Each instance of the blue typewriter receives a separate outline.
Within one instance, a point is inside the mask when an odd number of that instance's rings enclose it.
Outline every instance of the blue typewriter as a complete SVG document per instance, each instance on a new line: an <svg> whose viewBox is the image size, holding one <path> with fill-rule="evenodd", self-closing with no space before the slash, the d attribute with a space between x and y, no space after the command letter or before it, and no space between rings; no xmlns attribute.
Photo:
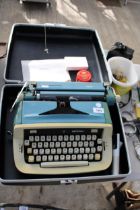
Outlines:
<svg viewBox="0 0 140 210"><path fill-rule="evenodd" d="M14 156L15 164L18 170L23 173L30 174L58 175L62 174L66 175L71 174L82 174L106 170L112 164L112 137L113 129L108 105L112 99L106 91L104 85L101 83L95 83L69 82L65 83L37 82L29 82L26 83L17 97L16 104L17 109L14 122L13 143Z"/></svg>

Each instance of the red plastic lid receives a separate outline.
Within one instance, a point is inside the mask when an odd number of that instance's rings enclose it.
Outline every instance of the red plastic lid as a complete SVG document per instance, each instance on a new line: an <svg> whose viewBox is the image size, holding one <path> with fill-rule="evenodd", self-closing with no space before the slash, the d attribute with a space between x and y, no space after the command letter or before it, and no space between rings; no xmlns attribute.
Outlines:
<svg viewBox="0 0 140 210"><path fill-rule="evenodd" d="M85 82L90 82L92 77L91 73L87 70L83 70L85 69L78 71L76 78L76 81Z"/></svg>

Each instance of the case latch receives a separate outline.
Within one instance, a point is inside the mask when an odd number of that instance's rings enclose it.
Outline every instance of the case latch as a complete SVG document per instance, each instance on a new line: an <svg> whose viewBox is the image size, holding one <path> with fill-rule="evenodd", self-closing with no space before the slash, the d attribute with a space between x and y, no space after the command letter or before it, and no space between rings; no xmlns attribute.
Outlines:
<svg viewBox="0 0 140 210"><path fill-rule="evenodd" d="M60 183L63 184L68 185L73 184L77 184L77 180L71 180L67 179L69 180L61 180Z"/></svg>
<svg viewBox="0 0 140 210"><path fill-rule="evenodd" d="M29 209L28 206L19 206L19 210L28 210Z"/></svg>

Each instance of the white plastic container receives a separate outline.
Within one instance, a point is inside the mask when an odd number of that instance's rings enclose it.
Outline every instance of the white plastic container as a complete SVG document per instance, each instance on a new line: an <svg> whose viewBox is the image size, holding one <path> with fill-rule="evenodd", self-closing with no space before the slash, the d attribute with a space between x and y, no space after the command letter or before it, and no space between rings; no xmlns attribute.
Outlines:
<svg viewBox="0 0 140 210"><path fill-rule="evenodd" d="M116 94L121 95L123 95L129 92L133 86L137 84L138 80L138 77L136 72L134 66L133 62L123 57L113 57L109 59L108 62L109 65L112 73L112 79L113 83L112 85L115 90ZM122 82L117 80L113 75L117 73L117 72L121 72L126 79L127 79L126 82Z"/></svg>

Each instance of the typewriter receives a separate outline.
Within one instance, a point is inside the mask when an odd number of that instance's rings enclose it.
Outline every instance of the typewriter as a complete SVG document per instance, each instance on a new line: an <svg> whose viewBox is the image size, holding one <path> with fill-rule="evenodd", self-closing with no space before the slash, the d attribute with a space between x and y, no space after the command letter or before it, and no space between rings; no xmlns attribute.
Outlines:
<svg viewBox="0 0 140 210"><path fill-rule="evenodd" d="M14 159L16 167L20 172L28 174L60 175L91 173L105 170L111 165L112 159L112 138L113 128L110 115L108 103L112 100L103 84L97 83L89 83L75 82L62 83L40 82L31 82L25 84L16 100L16 112L14 121L13 136L13 143Z"/></svg>

